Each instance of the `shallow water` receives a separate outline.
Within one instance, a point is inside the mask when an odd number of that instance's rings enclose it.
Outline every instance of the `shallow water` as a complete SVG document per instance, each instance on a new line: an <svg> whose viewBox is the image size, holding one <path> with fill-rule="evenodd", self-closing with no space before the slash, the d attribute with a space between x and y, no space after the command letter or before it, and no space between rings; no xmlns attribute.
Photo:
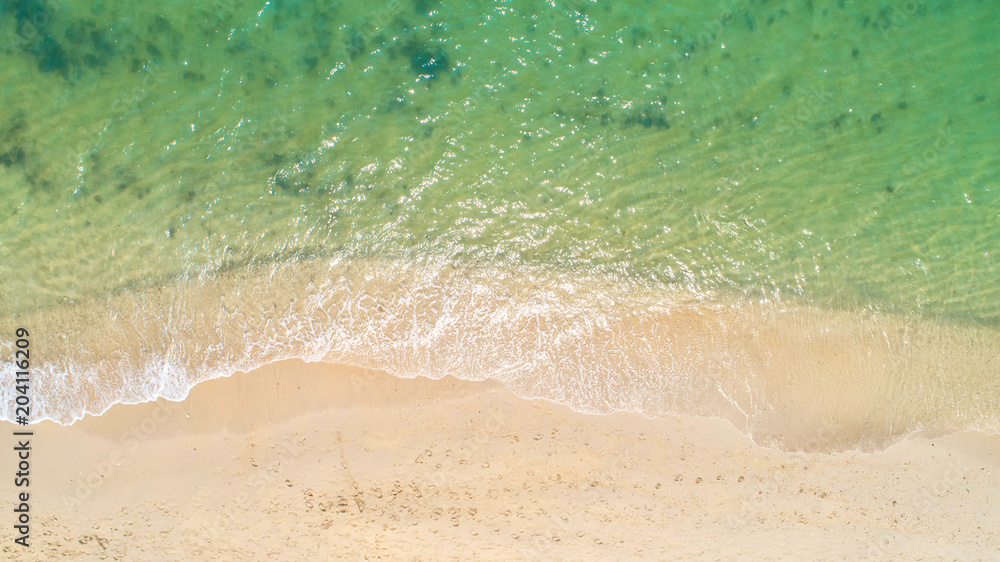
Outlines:
<svg viewBox="0 0 1000 562"><path fill-rule="evenodd" d="M838 428L837 447L886 442L932 425L996 430L997 330L1000 326L1000 213L997 112L992 69L1000 50L989 2L719 2L676 4L561 2L388 2L368 6L320 1L135 4L17 1L0 9L0 188L11 211L0 214L0 311L5 335L21 324L32 328L39 357L37 415L67 422L116 402L183 396L192 383L285 356L370 364L407 377L417 373L499 379L524 395L546 396L588 411L694 412L723 416L758 437L793 447L773 420L819 422L835 401L798 391L787 419L766 414L793 400L782 388L806 389L822 371L855 410ZM656 327L701 309L727 310L694 336L651 336L650 329L616 326L633 315ZM855 333L817 347L798 341L805 324L818 334ZM472 295L483 300L478 314L456 312ZM349 323L330 311L357 310ZM770 332L749 342L738 334ZM517 323L543 317L529 330Z"/></svg>

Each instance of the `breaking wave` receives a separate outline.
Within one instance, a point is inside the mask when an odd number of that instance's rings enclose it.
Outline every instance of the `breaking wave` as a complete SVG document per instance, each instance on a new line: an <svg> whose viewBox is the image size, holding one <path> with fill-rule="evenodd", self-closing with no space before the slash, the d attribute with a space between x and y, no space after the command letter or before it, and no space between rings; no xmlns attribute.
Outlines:
<svg viewBox="0 0 1000 562"><path fill-rule="evenodd" d="M183 399L195 384L291 358L380 369L400 377L451 375L464 380L494 379L524 398L544 398L586 413L602 414L623 410L649 415L682 414L723 417L760 444L790 450L882 449L918 430L997 430L1000 410L1000 334L990 327L945 325L922 317L885 314L875 310L837 311L716 294L698 294L619 279L529 269L456 267L450 263L316 259L276 263L181 280L156 288L4 320L4 335L21 326L32 331L32 418L70 424L88 414L100 415L114 404ZM13 419L13 385L0 386L1 417ZM0 363L0 377L13 378L14 364ZM13 341L0 341L0 354L12 358Z"/></svg>

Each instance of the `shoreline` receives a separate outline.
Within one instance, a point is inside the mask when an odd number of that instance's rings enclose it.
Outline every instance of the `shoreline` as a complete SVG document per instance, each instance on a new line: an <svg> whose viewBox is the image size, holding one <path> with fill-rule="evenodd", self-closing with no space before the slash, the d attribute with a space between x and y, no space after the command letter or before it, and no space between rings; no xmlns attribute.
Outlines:
<svg viewBox="0 0 1000 562"><path fill-rule="evenodd" d="M31 556L142 557L158 551L180 557L319 558L457 559L474 552L484 559L655 558L725 559L751 552L766 560L849 557L870 559L933 558L990 559L1000 550L1000 512L1000 436L966 432L933 439L913 438L876 453L787 453L757 446L723 420L685 416L646 417L637 413L581 414L549 401L520 399L497 383L397 378L379 371L286 360L258 370L198 384L184 401L114 406L102 416L86 418L69 427L46 422L37 425L32 470L35 475ZM24 553L5 547L5 559L25 559Z"/></svg>
<svg viewBox="0 0 1000 562"><path fill-rule="evenodd" d="M180 401L198 384L289 358L378 368L404 378L453 376L465 380L496 380L521 397L548 399L585 413L638 412L648 416L683 414L724 418L760 444L788 450L880 450L917 431L940 432L1000 428L1000 360L993 351L1000 346L1000 331L978 327L941 325L930 319L868 311L840 312L810 307L717 298L643 286L611 278L580 278L551 272L453 268L445 264L423 265L379 261L339 262L320 259L237 272L217 278L193 279L172 287L66 309L66 314L25 317L0 325L0 332L27 325L36 336L32 354L46 359L33 365L34 415L67 423L87 412L103 412L114 403L141 403L154 396ZM0 387L3 415L11 418L12 388ZM13 363L0 363L0 375L12 374Z"/></svg>

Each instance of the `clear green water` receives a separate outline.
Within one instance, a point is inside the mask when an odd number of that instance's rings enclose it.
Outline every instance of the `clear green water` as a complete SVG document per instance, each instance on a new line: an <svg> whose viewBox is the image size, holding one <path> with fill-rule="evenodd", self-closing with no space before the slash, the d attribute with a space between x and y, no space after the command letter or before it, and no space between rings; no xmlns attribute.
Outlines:
<svg viewBox="0 0 1000 562"><path fill-rule="evenodd" d="M309 259L347 263L442 264L470 271L540 272L565 279L602 279L644 291L681 292L709 302L742 302L891 316L990 331L1000 326L1000 132L994 68L1000 55L995 6L989 2L926 1L528 2L380 2L364 5L328 1L88 2L17 0L0 9L0 189L0 314L7 319L45 318L40 345L82 308L186 283ZM84 365L85 336L77 343L51 344L49 375ZM74 416L126 398L105 394L48 406L47 417ZM188 305L180 292L157 305L162 316ZM184 356L180 362L194 369L227 369ZM157 338L182 338L168 326Z"/></svg>

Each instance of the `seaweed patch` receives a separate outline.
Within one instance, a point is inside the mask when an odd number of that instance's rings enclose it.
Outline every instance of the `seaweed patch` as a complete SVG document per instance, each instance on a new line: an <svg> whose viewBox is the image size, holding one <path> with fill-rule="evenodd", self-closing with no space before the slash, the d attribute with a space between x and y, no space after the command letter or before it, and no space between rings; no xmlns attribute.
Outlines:
<svg viewBox="0 0 1000 562"><path fill-rule="evenodd" d="M452 68L448 54L441 47L431 47L429 48L421 48L415 49L411 56L411 69L423 78L432 79L436 78L442 73L449 71Z"/></svg>

